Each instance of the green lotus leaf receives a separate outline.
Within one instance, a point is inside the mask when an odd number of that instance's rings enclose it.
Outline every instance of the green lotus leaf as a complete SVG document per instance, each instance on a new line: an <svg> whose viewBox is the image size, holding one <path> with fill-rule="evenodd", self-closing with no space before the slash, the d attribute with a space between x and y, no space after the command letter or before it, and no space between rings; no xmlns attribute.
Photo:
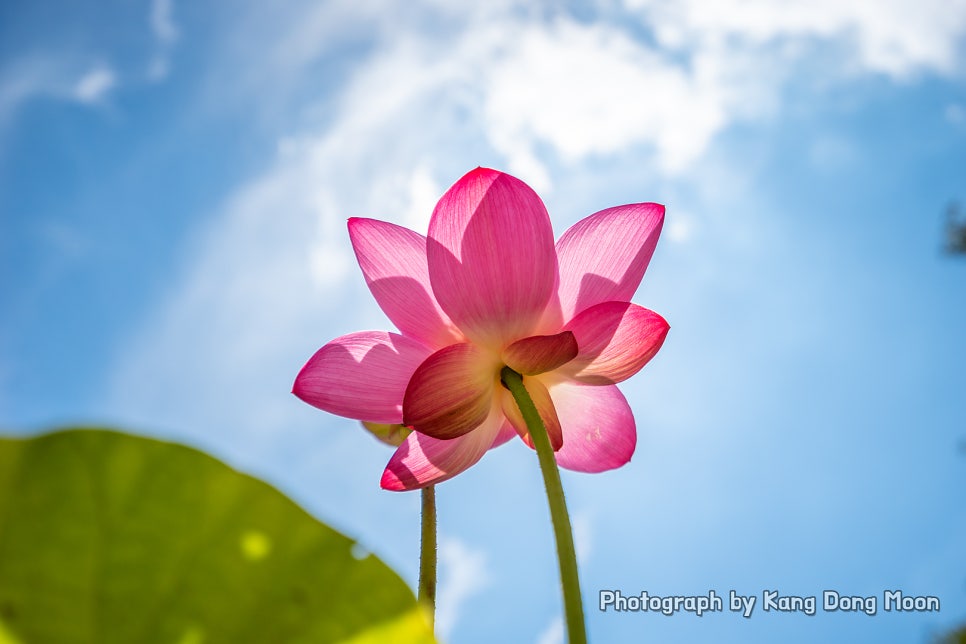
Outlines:
<svg viewBox="0 0 966 644"><path fill-rule="evenodd" d="M433 642L431 628L406 583L374 556L355 557L354 541L316 520L270 485L236 471L196 449L106 430L73 429L30 438L0 438L0 644L235 644Z"/></svg>

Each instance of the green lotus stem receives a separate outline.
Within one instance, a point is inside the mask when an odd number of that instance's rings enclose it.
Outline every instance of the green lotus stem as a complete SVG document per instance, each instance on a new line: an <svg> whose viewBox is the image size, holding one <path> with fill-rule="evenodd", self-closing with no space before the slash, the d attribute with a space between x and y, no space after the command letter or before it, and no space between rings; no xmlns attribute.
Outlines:
<svg viewBox="0 0 966 644"><path fill-rule="evenodd" d="M524 418L537 454L546 489L556 543L569 644L587 644L586 632L572 529L558 469L546 427L524 385L522 376L511 368L505 366L501 372L501 379L513 396Z"/></svg>
<svg viewBox="0 0 966 644"><path fill-rule="evenodd" d="M431 485L421 489L421 539L419 576L417 597L420 604L426 608L430 624L434 626L437 576L437 551L435 486Z"/></svg>

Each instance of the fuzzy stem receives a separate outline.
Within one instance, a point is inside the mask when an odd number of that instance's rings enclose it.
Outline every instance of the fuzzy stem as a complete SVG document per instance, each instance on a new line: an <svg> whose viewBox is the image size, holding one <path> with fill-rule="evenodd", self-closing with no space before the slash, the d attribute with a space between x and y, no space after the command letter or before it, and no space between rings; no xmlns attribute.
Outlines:
<svg viewBox="0 0 966 644"><path fill-rule="evenodd" d="M432 626L434 624L437 576L437 551L435 487L431 485L421 489L421 537L420 560L418 588L418 600L425 608Z"/></svg>
<svg viewBox="0 0 966 644"><path fill-rule="evenodd" d="M561 480L546 427L524 385L522 376L507 366L501 372L502 382L512 394L524 418L537 454L546 489L556 543L569 644L586 644L586 633L571 524L565 501Z"/></svg>

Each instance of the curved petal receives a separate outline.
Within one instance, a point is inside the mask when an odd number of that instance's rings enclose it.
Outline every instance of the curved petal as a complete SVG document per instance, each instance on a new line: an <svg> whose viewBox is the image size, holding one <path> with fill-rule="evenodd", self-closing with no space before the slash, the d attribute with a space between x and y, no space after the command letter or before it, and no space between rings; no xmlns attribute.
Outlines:
<svg viewBox="0 0 966 644"><path fill-rule="evenodd" d="M538 378L524 378L524 385L534 404L544 424L551 442L551 446L554 451L560 450L564 440L559 419L553 402L546 386ZM530 448L534 448L533 442L522 414L513 396L508 390L503 389L501 402L504 415L523 440Z"/></svg>
<svg viewBox="0 0 966 644"><path fill-rule="evenodd" d="M480 460L486 451L497 445L504 432L500 431L505 421L497 405L493 405L486 420L473 431L451 440L441 440L414 431L392 456L382 476L381 487L388 490L397 491L417 489L449 479L467 469Z"/></svg>
<svg viewBox="0 0 966 644"><path fill-rule="evenodd" d="M336 339L319 349L302 368L295 380L292 392L303 401L331 413L359 420L389 424L402 423L403 398L411 376L431 351L421 343L397 334L381 331L363 331L349 334Z"/></svg>
<svg viewBox="0 0 966 644"><path fill-rule="evenodd" d="M500 367L494 357L472 344L464 343L446 347L432 354L415 370L406 389L403 404L404 424L411 426L417 431L441 440L452 439L467 433L476 428L486 419L489 412Z"/></svg>
<svg viewBox="0 0 966 644"><path fill-rule="evenodd" d="M594 305L607 301L629 301L638 287L655 249L664 219L664 206L652 202L614 207L598 212L578 222L564 233L556 244L560 272L558 293L562 323L567 323L578 313Z"/></svg>
<svg viewBox="0 0 966 644"><path fill-rule="evenodd" d="M442 347L463 339L434 299L430 283L426 253L426 237L401 226L372 219L353 218L348 220L348 231L358 261L370 290L384 312L403 334L420 340L432 347Z"/></svg>
<svg viewBox="0 0 966 644"><path fill-rule="evenodd" d="M579 354L559 370L584 383L598 385L621 382L638 372L660 349L669 330L669 326L663 317L656 313L632 303L620 302L605 302L585 310L574 318L567 326L577 340Z"/></svg>
<svg viewBox="0 0 966 644"><path fill-rule="evenodd" d="M500 429L492 445L491 449L504 444L519 434L511 422L504 418Z"/></svg>
<svg viewBox="0 0 966 644"><path fill-rule="evenodd" d="M578 344L573 333L568 330L554 335L546 335L532 336L516 341L505 349L502 354L505 364L519 373L525 375L535 375L556 369L572 360L578 353Z"/></svg>
<svg viewBox="0 0 966 644"><path fill-rule="evenodd" d="M531 188L512 176L491 169L479 168L468 173L453 185L440 200L430 220L427 251L430 278L437 301L466 337L496 349L502 349L505 344L529 335L539 322L557 284L557 263L551 223L544 204Z"/></svg>
<svg viewBox="0 0 966 644"><path fill-rule="evenodd" d="M563 445L555 455L558 465L571 470L594 473L616 468L628 463L635 450L637 437L633 414L624 397L616 386L592 386L563 381L549 386L549 392L560 419L563 433Z"/></svg>

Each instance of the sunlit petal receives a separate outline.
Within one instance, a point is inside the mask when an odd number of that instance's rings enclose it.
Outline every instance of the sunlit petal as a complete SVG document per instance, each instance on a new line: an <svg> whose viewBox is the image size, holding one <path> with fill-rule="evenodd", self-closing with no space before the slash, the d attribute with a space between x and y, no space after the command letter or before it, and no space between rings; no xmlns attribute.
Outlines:
<svg viewBox="0 0 966 644"><path fill-rule="evenodd" d="M331 413L359 420L381 423L401 423L403 398L411 376L431 351L424 344L397 334L380 331L364 331L345 335L327 344L314 354L298 374L292 392L305 402Z"/></svg>
<svg viewBox="0 0 966 644"><path fill-rule="evenodd" d="M663 344L670 326L659 314L632 303L618 302L606 302L587 309L574 318L566 327L574 333L579 347L578 355L561 368L561 372L566 373L578 380L590 384L611 384L623 381L635 374L656 354Z"/></svg>
<svg viewBox="0 0 966 644"><path fill-rule="evenodd" d="M608 301L630 301L638 287L653 254L663 225L665 208L659 204L641 203L610 208L594 214L578 222L564 233L556 244L559 266L559 286L558 291L561 322L566 323L576 314L594 305Z"/></svg>
<svg viewBox="0 0 966 644"><path fill-rule="evenodd" d="M441 307L468 339L500 349L508 343L531 334L543 315L545 307L557 286L557 262L550 219L543 203L530 187L512 176L491 169L477 168L458 180L441 199L433 213L429 226L427 253L430 277L434 294Z"/></svg>

